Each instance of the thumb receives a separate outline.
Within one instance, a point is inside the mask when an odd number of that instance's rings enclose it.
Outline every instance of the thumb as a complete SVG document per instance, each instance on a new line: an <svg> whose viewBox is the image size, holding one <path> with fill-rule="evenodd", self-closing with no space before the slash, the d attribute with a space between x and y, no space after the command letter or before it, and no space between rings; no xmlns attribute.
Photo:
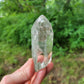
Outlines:
<svg viewBox="0 0 84 84"><path fill-rule="evenodd" d="M4 77L2 80L1 84L15 84L24 83L26 81L30 80L34 73L34 65L32 57L31 59L30 59L19 69L13 73ZM24 67L24 68L23 69L23 67Z"/></svg>

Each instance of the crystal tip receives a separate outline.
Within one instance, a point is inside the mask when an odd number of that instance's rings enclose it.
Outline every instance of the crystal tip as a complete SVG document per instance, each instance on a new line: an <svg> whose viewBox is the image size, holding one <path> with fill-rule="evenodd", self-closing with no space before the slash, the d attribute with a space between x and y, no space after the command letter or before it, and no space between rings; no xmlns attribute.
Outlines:
<svg viewBox="0 0 84 84"><path fill-rule="evenodd" d="M36 20L41 24L46 23L44 22L48 19L43 15L40 15L38 19Z"/></svg>
<svg viewBox="0 0 84 84"><path fill-rule="evenodd" d="M45 16L44 15L40 15L39 18L44 18Z"/></svg>

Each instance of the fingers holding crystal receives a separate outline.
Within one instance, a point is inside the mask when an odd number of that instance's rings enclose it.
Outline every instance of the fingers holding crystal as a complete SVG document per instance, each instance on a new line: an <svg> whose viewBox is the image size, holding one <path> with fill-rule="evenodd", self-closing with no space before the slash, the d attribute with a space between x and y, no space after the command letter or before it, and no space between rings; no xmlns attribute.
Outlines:
<svg viewBox="0 0 84 84"><path fill-rule="evenodd" d="M37 62L41 62L40 63L48 61L52 56L52 52L50 52L48 56L49 57L44 57L44 55L39 55L37 61Z"/></svg>

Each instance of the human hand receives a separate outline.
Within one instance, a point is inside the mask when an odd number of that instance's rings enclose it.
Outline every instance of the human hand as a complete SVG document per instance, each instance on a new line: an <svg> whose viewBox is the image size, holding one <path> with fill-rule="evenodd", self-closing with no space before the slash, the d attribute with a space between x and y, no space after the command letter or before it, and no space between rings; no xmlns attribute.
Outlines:
<svg viewBox="0 0 84 84"><path fill-rule="evenodd" d="M0 84L41 84L41 83L44 78L53 68L53 63L52 62L48 64L46 68L39 70L41 71L35 72L34 67L34 63L32 58L30 58L22 67L14 72L14 73L4 76L1 81Z"/></svg>

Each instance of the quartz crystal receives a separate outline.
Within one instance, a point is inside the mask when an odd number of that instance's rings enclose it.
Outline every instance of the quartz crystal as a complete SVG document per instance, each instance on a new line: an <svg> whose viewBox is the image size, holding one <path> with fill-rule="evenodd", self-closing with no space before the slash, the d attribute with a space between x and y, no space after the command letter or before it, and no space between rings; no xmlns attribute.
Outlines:
<svg viewBox="0 0 84 84"><path fill-rule="evenodd" d="M52 54L53 40L53 30L51 24L48 20L44 15L40 15L42 16L38 16L40 17L35 21L31 30L32 44L32 55L34 62L35 67L35 71L37 71L41 69L46 67L48 64L49 63L51 62L52 58Z"/></svg>

